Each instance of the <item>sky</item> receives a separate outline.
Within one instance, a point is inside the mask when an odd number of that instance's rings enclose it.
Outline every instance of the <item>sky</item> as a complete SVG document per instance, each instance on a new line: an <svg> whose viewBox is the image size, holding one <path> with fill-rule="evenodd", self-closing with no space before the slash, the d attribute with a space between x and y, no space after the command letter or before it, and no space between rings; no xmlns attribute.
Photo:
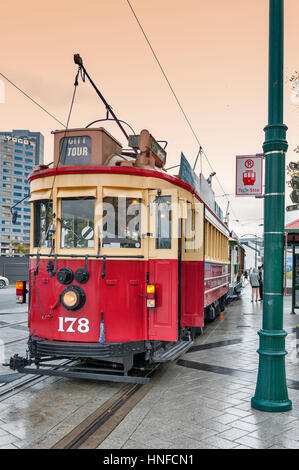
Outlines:
<svg viewBox="0 0 299 470"><path fill-rule="evenodd" d="M268 66L268 26L269 0L185 0L131 0L132 5L189 120L222 186L213 177L213 186L217 201L226 213L228 200L222 193L230 194L230 227L240 236L248 233L263 234L263 200L250 197L235 197L235 156L260 154L264 140L263 128L267 124ZM182 151L193 167L198 150L198 143L189 128L134 18L126 0L53 0L49 2L15 0L12 12L10 2L2 2L1 9L1 49L1 72L37 101L64 124L67 120L77 68L73 61L73 53L80 53L88 72L118 117L128 122L137 134L146 127L157 140L168 140L167 168L178 164ZM299 0L285 0L285 19L284 122L288 127L287 138L289 145L286 162L298 160L293 150L299 143L299 105L291 94L290 76L299 69L298 29ZM25 129L42 132L45 137L45 162L52 162L53 138L51 131L62 127L4 80L5 99L0 102L0 130ZM94 120L106 117L104 107L89 84L80 80L69 127L84 127ZM127 147L127 143L115 123L108 123L104 126ZM212 171L210 165L203 159L202 171L207 178ZM299 217L299 212L286 213L286 223ZM286 189L286 205L293 204ZM173 169L169 174L177 174L178 169Z"/></svg>

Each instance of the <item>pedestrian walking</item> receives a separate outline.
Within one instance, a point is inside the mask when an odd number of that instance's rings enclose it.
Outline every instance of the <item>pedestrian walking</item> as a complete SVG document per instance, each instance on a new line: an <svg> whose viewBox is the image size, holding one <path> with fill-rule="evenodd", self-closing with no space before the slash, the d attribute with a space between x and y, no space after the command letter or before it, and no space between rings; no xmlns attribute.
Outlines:
<svg viewBox="0 0 299 470"><path fill-rule="evenodd" d="M260 296L259 301L262 301L263 299L263 294L264 276L264 271L263 266L262 264L259 268L259 294Z"/></svg>
<svg viewBox="0 0 299 470"><path fill-rule="evenodd" d="M257 303L258 299L259 283L259 273L257 268L253 268L252 272L250 275L250 282L252 289L252 298L251 302L253 302L255 296L255 300Z"/></svg>
<svg viewBox="0 0 299 470"><path fill-rule="evenodd" d="M246 284L248 280L248 274L247 270L245 270L244 275L244 284Z"/></svg>

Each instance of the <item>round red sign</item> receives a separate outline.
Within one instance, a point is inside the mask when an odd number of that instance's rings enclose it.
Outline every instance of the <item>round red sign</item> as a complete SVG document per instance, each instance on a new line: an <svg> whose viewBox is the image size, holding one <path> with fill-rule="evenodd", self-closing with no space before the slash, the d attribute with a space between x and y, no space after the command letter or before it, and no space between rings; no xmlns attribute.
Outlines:
<svg viewBox="0 0 299 470"><path fill-rule="evenodd" d="M255 165L254 164L253 160L249 159L245 161L245 164L246 168L251 168Z"/></svg>

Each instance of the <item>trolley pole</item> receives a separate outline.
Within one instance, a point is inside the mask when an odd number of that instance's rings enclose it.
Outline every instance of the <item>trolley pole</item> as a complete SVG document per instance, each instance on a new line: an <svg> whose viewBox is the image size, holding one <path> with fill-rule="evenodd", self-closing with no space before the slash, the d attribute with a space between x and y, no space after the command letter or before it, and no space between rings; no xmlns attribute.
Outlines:
<svg viewBox="0 0 299 470"><path fill-rule="evenodd" d="M263 147L266 161L265 184L264 243L264 290L263 323L262 329L258 333L260 338L259 355L259 367L255 394L251 401L252 407L262 411L277 412L287 411L291 409L293 403L289 400L286 383L285 364L285 338L287 334L283 329L283 264L284 246L285 156L288 146L286 139L287 126L283 124L283 20L284 0L270 0L269 67L269 105L268 124L265 128L265 140Z"/></svg>

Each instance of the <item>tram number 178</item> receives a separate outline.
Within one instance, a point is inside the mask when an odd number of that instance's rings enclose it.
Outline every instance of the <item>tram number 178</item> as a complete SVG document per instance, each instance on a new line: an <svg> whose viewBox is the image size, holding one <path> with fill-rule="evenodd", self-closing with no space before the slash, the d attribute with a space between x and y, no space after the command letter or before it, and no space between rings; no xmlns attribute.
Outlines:
<svg viewBox="0 0 299 470"><path fill-rule="evenodd" d="M89 330L89 320L85 318L81 318L63 317L58 317L59 321L59 326L58 331L63 332L74 333L77 331L81 333L87 333ZM66 324L68 323L69 325Z"/></svg>

